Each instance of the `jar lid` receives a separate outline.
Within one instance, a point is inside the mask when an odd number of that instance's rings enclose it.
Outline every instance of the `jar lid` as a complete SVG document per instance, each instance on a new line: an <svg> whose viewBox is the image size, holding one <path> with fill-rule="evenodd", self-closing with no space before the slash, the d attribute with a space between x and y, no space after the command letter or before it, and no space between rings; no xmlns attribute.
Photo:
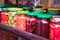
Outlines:
<svg viewBox="0 0 60 40"><path fill-rule="evenodd" d="M30 12L28 11L19 11L16 13L21 14L28 14Z"/></svg>
<svg viewBox="0 0 60 40"><path fill-rule="evenodd" d="M20 11L24 9L21 8L9 8L10 11Z"/></svg>
<svg viewBox="0 0 60 40"><path fill-rule="evenodd" d="M8 11L8 8L2 8L3 11Z"/></svg>
<svg viewBox="0 0 60 40"><path fill-rule="evenodd" d="M51 18L53 16L50 14L38 14L37 17L40 18Z"/></svg>
<svg viewBox="0 0 60 40"><path fill-rule="evenodd" d="M31 7L32 6L28 7L23 7L23 9L28 10L34 9Z"/></svg>
<svg viewBox="0 0 60 40"><path fill-rule="evenodd" d="M43 11L34 11L37 12L40 14L47 14Z"/></svg>
<svg viewBox="0 0 60 40"><path fill-rule="evenodd" d="M28 16L38 16L36 15L40 12L32 12L28 13Z"/></svg>
<svg viewBox="0 0 60 40"><path fill-rule="evenodd" d="M4 4L0 4L0 7L4 7L5 5Z"/></svg>

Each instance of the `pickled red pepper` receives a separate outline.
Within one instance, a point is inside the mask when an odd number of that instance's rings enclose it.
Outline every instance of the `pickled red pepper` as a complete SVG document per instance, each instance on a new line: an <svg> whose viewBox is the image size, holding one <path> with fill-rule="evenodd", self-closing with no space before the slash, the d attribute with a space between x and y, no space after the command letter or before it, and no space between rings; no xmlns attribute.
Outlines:
<svg viewBox="0 0 60 40"><path fill-rule="evenodd" d="M27 15L28 11L18 11L17 17L16 24L17 29L21 29L20 30L26 31L26 27L27 21Z"/></svg>
<svg viewBox="0 0 60 40"><path fill-rule="evenodd" d="M53 17L50 23L50 40L60 40L60 19L59 21L60 17L60 16L53 16Z"/></svg>

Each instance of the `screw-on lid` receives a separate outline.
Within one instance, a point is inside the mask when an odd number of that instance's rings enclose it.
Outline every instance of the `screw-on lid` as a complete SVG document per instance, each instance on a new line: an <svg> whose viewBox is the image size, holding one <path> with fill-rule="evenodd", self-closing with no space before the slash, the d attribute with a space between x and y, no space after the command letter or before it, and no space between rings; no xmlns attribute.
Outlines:
<svg viewBox="0 0 60 40"><path fill-rule="evenodd" d="M23 7L23 9L28 10L34 9L31 7L32 6L28 7Z"/></svg>
<svg viewBox="0 0 60 40"><path fill-rule="evenodd" d="M3 11L8 11L8 8L2 8Z"/></svg>
<svg viewBox="0 0 60 40"><path fill-rule="evenodd" d="M10 11L20 11L24 9L21 8L9 8Z"/></svg>
<svg viewBox="0 0 60 40"><path fill-rule="evenodd" d="M59 13L55 11L56 12L52 11L47 13L54 15L60 14Z"/></svg>
<svg viewBox="0 0 60 40"><path fill-rule="evenodd" d="M28 16L38 16L36 15L40 12L32 12L28 13Z"/></svg>
<svg viewBox="0 0 60 40"><path fill-rule="evenodd" d="M16 13L21 14L28 14L30 12L28 11L19 11Z"/></svg>
<svg viewBox="0 0 60 40"><path fill-rule="evenodd" d="M47 14L45 12L41 11L33 11L40 14Z"/></svg>
<svg viewBox="0 0 60 40"><path fill-rule="evenodd" d="M40 18L51 18L53 16L50 14L38 14L37 17Z"/></svg>
<svg viewBox="0 0 60 40"><path fill-rule="evenodd" d="M5 5L4 4L0 4L0 7L4 7Z"/></svg>

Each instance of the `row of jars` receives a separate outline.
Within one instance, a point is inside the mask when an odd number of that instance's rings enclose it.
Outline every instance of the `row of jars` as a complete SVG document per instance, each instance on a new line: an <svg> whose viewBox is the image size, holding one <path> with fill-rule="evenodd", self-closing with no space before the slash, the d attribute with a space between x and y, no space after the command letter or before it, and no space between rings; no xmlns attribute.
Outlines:
<svg viewBox="0 0 60 40"><path fill-rule="evenodd" d="M59 30L59 26L57 27L57 29L52 27L53 27L55 27L54 24L56 25L55 23L58 23L59 24L58 22L60 21L56 19L56 17L53 16L53 21L50 20L50 19L52 16L51 14L48 14L48 13L46 14L45 12L42 12L42 11L34 11L34 12L29 12L29 11L16 11L15 9L14 10L10 9L11 11L7 11L7 9L5 7L4 10L1 12L1 22L2 24L6 24L13 27L18 29L18 30L23 30L24 31L30 32L37 35L41 36L46 38L50 38L50 40L60 40L60 36L59 35L57 35L57 37L55 37L56 34L60 34L59 32L60 32ZM58 33L54 34L57 31ZM59 16L57 16L57 18L59 18ZM56 21L57 20L57 22ZM49 35L49 34L51 34ZM55 18L55 19L54 19ZM56 20L55 19L56 19ZM52 26L53 26L53 27ZM49 37L50 36L50 37Z"/></svg>

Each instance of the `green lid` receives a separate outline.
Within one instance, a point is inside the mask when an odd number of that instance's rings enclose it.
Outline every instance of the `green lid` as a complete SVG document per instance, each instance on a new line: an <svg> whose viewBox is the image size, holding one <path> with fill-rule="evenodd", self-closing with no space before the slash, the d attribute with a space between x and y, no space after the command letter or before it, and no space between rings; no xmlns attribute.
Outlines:
<svg viewBox="0 0 60 40"><path fill-rule="evenodd" d="M45 12L41 11L33 11L40 14L45 14L43 13L47 14Z"/></svg>
<svg viewBox="0 0 60 40"><path fill-rule="evenodd" d="M16 11L18 9L16 8L9 8L10 11Z"/></svg>
<svg viewBox="0 0 60 40"><path fill-rule="evenodd" d="M38 16L36 15L40 12L32 12L28 13L28 16Z"/></svg>
<svg viewBox="0 0 60 40"><path fill-rule="evenodd" d="M21 8L9 8L10 11L20 11L24 9Z"/></svg>
<svg viewBox="0 0 60 40"><path fill-rule="evenodd" d="M23 9L28 10L34 9L31 7L32 6L28 7L23 7Z"/></svg>
<svg viewBox="0 0 60 40"><path fill-rule="evenodd" d="M3 9L1 10L8 11L8 8L1 8Z"/></svg>
<svg viewBox="0 0 60 40"><path fill-rule="evenodd" d="M21 14L28 14L30 12L28 11L19 11L16 13Z"/></svg>
<svg viewBox="0 0 60 40"><path fill-rule="evenodd" d="M38 14L37 17L40 18L51 18L53 16L50 14Z"/></svg>
<svg viewBox="0 0 60 40"><path fill-rule="evenodd" d="M4 7L5 5L4 4L0 4L0 7Z"/></svg>
<svg viewBox="0 0 60 40"><path fill-rule="evenodd" d="M47 13L54 15L60 14L59 13L55 11L52 11Z"/></svg>

